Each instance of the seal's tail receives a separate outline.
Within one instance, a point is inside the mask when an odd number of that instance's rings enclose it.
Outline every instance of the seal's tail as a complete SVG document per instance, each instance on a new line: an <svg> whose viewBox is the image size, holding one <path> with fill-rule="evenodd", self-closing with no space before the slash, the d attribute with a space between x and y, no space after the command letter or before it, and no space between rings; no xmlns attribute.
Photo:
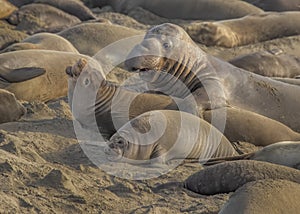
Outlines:
<svg viewBox="0 0 300 214"><path fill-rule="evenodd" d="M242 160L251 159L251 158L254 154L256 152L250 152L252 153L248 153L240 155L227 157L215 158L210 159L208 160L204 163L202 164L206 166L218 164L223 162L227 161Z"/></svg>

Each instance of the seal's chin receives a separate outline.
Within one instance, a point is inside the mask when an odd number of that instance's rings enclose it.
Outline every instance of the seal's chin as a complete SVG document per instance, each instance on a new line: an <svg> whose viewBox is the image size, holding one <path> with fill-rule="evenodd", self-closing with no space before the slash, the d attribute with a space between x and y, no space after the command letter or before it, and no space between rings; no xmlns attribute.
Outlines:
<svg viewBox="0 0 300 214"><path fill-rule="evenodd" d="M107 159L110 161L111 161L115 162L120 160L122 157L122 151L120 149L116 149L106 148L104 151L105 154Z"/></svg>

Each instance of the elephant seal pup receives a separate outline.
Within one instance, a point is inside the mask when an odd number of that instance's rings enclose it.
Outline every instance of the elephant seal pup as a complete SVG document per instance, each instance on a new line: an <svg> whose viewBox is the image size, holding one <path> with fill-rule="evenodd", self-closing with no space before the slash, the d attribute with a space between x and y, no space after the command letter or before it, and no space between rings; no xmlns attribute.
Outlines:
<svg viewBox="0 0 300 214"><path fill-rule="evenodd" d="M173 19L206 20L219 20L237 18L250 14L262 13L262 10L248 3L236 0L230 0L226 1L218 0L191 0L187 1L175 0L155 0L151 1L143 0L101 0L98 5L101 6L110 5L117 12L126 14L136 7L140 7L162 17Z"/></svg>
<svg viewBox="0 0 300 214"><path fill-rule="evenodd" d="M300 183L300 171L289 167L274 164L265 162L250 160L239 160L237 161L227 162L207 167L192 175L186 179L184 183L184 187L194 192L205 195L210 195L222 193L227 193L235 191L242 186L249 182L266 179L281 179L290 181Z"/></svg>
<svg viewBox="0 0 300 214"><path fill-rule="evenodd" d="M269 13L249 15L242 18L222 21L194 23L187 27L186 30L191 37L197 42L201 43L207 46L220 46L230 48L232 47L245 45L274 39L282 37L297 35L300 33L300 12L281 12L277 13L269 12Z"/></svg>
<svg viewBox="0 0 300 214"><path fill-rule="evenodd" d="M65 30L57 34L71 42L76 49L82 54L87 54L85 55L93 56L97 53L103 48L112 43L128 37L139 35L144 33L143 32L117 25L108 24L102 23L84 23Z"/></svg>
<svg viewBox="0 0 300 214"><path fill-rule="evenodd" d="M33 34L41 32L48 32L55 33L72 26L80 23L81 20L74 16L68 14L56 8L49 5L43 4L28 4L30 5L25 5L20 8L9 16L8 19L9 23L16 25L16 30L24 31L29 34Z"/></svg>
<svg viewBox="0 0 300 214"><path fill-rule="evenodd" d="M149 88L154 88L172 96L184 99L187 106L186 111L196 114L202 114L204 110L215 109L228 106L243 109L257 113L283 123L295 131L300 132L300 125L299 121L300 113L298 110L300 106L300 101L298 97L300 90L298 86L289 85L272 79L243 70L212 56L208 55L199 48L182 28L176 25L167 23L162 25L156 26L149 30L141 43L135 46L131 52L127 57L125 64L129 70L138 71L141 78L147 82ZM190 99L196 99L197 105L189 104ZM182 82L188 89L182 87Z"/></svg>
<svg viewBox="0 0 300 214"><path fill-rule="evenodd" d="M296 76L300 75L300 57L293 56L288 54L280 53L273 53L264 51L262 52L257 52L237 57L229 61L233 65L251 72L261 75L271 77L284 77L293 78Z"/></svg>
<svg viewBox="0 0 300 214"><path fill-rule="evenodd" d="M255 152L250 153L238 156L225 158L216 158L209 160L204 164L207 165L211 165L226 161L228 161L246 159L261 161L269 162L272 163L286 166L294 168L298 168L300 163L300 158L299 154L300 150L300 142L298 141L282 141L284 142L279 142L262 148L262 149Z"/></svg>
<svg viewBox="0 0 300 214"><path fill-rule="evenodd" d="M24 50L20 51L10 52L0 54L0 87L14 93L18 100L35 101L40 101L44 102L61 97L66 96L68 88L67 79L65 72L65 68L70 65L72 65L79 59L87 56L72 53L56 51L36 50Z"/></svg>
<svg viewBox="0 0 300 214"><path fill-rule="evenodd" d="M209 111L205 111L203 114L203 118L207 121L210 122L213 113L217 124L220 124L222 120L226 120L226 124L225 129L223 133L231 142L239 142L237 141L247 142L255 145L256 146L265 146L282 141L293 141L300 140L300 134L292 130L288 127L281 123L277 121L250 111L234 108L226 108L226 115L224 115L224 111L217 109ZM220 130L221 130L218 125L214 125Z"/></svg>
<svg viewBox="0 0 300 214"><path fill-rule="evenodd" d="M284 11L299 11L300 9L299 4L300 6L300 1L298 0L242 0L256 6L264 10L265 11L275 11L279 12Z"/></svg>
<svg viewBox="0 0 300 214"><path fill-rule="evenodd" d="M2 19L8 16L13 12L16 10L17 10L17 8L6 0L0 0L1 7L0 10L0 19Z"/></svg>
<svg viewBox="0 0 300 214"><path fill-rule="evenodd" d="M86 20L96 19L95 15L92 12L89 8L84 5L81 1L75 0L63 0L65 1L57 0L34 0L34 3L41 3L50 5L59 9L67 13L77 17L82 21L88 21Z"/></svg>
<svg viewBox="0 0 300 214"><path fill-rule="evenodd" d="M20 102L16 99L14 94L2 89L0 89L0 101L1 99L0 108L0 123L3 123L15 121L21 118L26 112L25 108L24 108Z"/></svg>
<svg viewBox="0 0 300 214"><path fill-rule="evenodd" d="M22 50L35 49L54 50L59 51L70 52L79 54L79 53L76 49L69 41L58 35L50 33L40 33L33 35L26 38L20 42L18 43L13 44L3 50L2 52L8 52Z"/></svg>
<svg viewBox="0 0 300 214"><path fill-rule="evenodd" d="M300 198L300 184L285 180L281 180L265 179L263 180L255 181L247 183L230 196L229 200L228 200L219 213L220 214L224 214L241 213L245 214L264 213L271 213L275 214L288 213L298 213L300 208L300 203L298 199Z"/></svg>
<svg viewBox="0 0 300 214"><path fill-rule="evenodd" d="M164 163L169 160L174 159L208 159L211 157L223 157L230 156L237 153L228 140L224 137L222 133L205 121L191 114L179 111L161 110L159 111L155 111L147 112L133 119L118 130L117 133L112 136L108 144L108 149L106 150L106 154L109 160L116 161L133 162L138 161L136 162L155 159L154 162Z"/></svg>

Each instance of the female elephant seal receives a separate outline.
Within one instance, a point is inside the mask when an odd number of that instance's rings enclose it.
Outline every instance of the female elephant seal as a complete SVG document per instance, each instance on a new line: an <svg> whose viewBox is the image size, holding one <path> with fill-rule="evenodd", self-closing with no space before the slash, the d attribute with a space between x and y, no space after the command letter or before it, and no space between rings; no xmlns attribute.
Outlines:
<svg viewBox="0 0 300 214"><path fill-rule="evenodd" d="M0 89L0 101L1 99L0 106L0 123L10 122L15 121L21 118L26 112L25 108L22 105L15 97L14 94L2 89Z"/></svg>
<svg viewBox="0 0 300 214"><path fill-rule="evenodd" d="M230 106L251 111L281 122L296 131L300 132L299 116L300 100L298 96L300 89L298 86L289 85L263 76L251 73L230 64L205 53L197 46L183 29L176 25L167 23L154 27L149 30L141 43L135 46L127 58L125 64L129 70L139 71L140 77L146 81L150 88L154 88L160 90L166 94L185 99L185 104L188 104L189 99L196 99L197 103L196 110L194 105L187 106L188 111L195 113L202 112L209 109L216 109L222 107ZM178 83L183 83L190 90L187 90Z"/></svg>
<svg viewBox="0 0 300 214"><path fill-rule="evenodd" d="M228 161L242 159L248 159L252 160L263 161L272 163L286 166L299 169L300 165L300 142L298 141L282 141L284 142L279 142L265 147L255 152L242 155L233 157L223 158L217 158L209 160L204 164L209 165L219 163L224 161Z"/></svg>
<svg viewBox="0 0 300 214"><path fill-rule="evenodd" d="M299 200L300 196L300 184L285 180L281 180L265 179L262 180L250 182L239 188L236 192L232 194L230 198L223 207L219 213L220 214L236 214L241 213L245 214L264 213L280 214L285 213L298 213L300 208L300 204Z"/></svg>
<svg viewBox="0 0 300 214"><path fill-rule="evenodd" d="M208 46L219 46L231 48L232 47L250 44L287 36L298 35L300 32L300 12L287 12L275 13L269 12L269 13L250 15L244 17L239 19L235 19L215 22L204 22L192 24L192 25L187 27L186 30L191 37L197 42L201 43Z"/></svg>
<svg viewBox="0 0 300 214"><path fill-rule="evenodd" d="M215 128L205 121L195 116L185 112L165 110L158 111L147 112L133 119L118 130L110 139L106 153L109 159L115 161L136 162L155 159L154 162L164 163L169 160L174 159L208 159L211 157L223 157L230 156L237 153L228 140Z"/></svg>

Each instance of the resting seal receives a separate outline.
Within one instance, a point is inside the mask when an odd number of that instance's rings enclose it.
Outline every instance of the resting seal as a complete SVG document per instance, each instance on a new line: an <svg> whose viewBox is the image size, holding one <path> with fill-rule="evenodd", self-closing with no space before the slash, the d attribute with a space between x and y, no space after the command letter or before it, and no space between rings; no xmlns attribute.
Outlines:
<svg viewBox="0 0 300 214"><path fill-rule="evenodd" d="M22 105L15 97L14 94L2 89L0 89L0 101L1 99L0 108L0 123L3 123L15 121L21 118L26 112L25 108Z"/></svg>
<svg viewBox="0 0 300 214"><path fill-rule="evenodd" d="M300 32L300 12L287 12L275 13L269 12L269 13L250 15L246 16L242 18L222 21L214 22L204 22L192 24L192 25L187 27L186 30L191 37L197 42L204 44L208 46L213 46L232 47L250 44L287 36L298 35Z"/></svg>
<svg viewBox="0 0 300 214"><path fill-rule="evenodd" d="M277 12L284 11L299 11L300 9L300 1L298 0L242 0L244 1L254 5L264 10L265 11L279 11Z"/></svg>
<svg viewBox="0 0 300 214"><path fill-rule="evenodd" d="M298 213L300 208L300 203L298 199L300 198L300 185L291 181L283 180L264 179L264 180L250 182L239 188L236 192L232 194L230 198L223 207L219 213L220 214L226 214L241 213L245 214L262 213L270 213L274 214L289 213Z"/></svg>
<svg viewBox="0 0 300 214"><path fill-rule="evenodd" d="M265 147L258 151L238 156L225 158L218 158L212 159L207 161L206 165L210 165L218 163L225 161L237 160L242 159L247 159L260 161L264 161L272 163L286 166L294 168L299 168L300 166L300 142L298 141L282 141L284 142L279 142Z"/></svg>
<svg viewBox="0 0 300 214"><path fill-rule="evenodd" d="M228 140L215 128L205 121L193 115L184 112L165 110L161 110L159 111L155 111L147 112L133 119L118 130L110 139L106 153L109 159L115 161L126 161L130 162L135 160L139 161L155 159L155 162L164 163L169 160L174 159L207 159L211 157L223 157L230 156L237 153Z"/></svg>
<svg viewBox="0 0 300 214"><path fill-rule="evenodd" d="M205 110L223 107L230 106L251 111L281 122L296 131L300 131L300 124L298 119L300 116L300 101L298 97L300 91L299 87L282 83L263 76L251 73L230 64L205 53L197 46L183 29L176 25L172 24L164 24L152 28L147 33L144 39L140 44L136 45L128 56L125 64L129 70L138 71L141 78L148 82L149 88L153 88L160 90L166 94L185 99L185 103L188 104L189 99L196 99L197 103L197 109L187 110L195 114L201 113ZM182 82L188 87L188 91L177 84ZM187 107L193 108L196 106L192 105Z"/></svg>

